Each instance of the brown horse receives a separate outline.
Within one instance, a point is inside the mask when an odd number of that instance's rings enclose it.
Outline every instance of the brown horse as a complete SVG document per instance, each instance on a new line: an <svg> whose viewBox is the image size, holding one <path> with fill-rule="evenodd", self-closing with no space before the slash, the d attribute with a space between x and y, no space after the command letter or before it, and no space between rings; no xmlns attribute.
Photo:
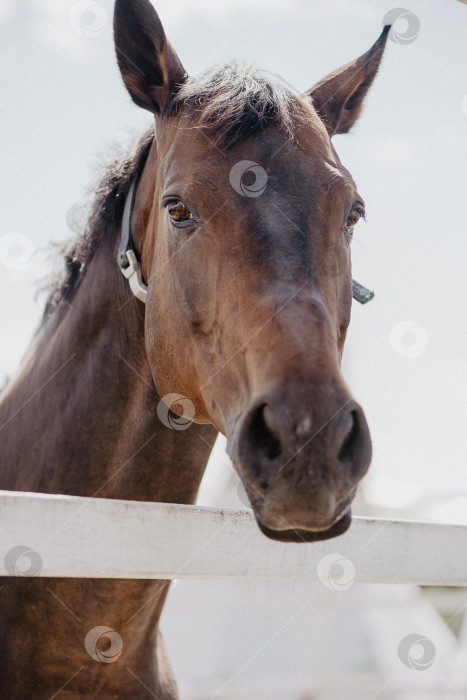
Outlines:
<svg viewBox="0 0 467 700"><path fill-rule="evenodd" d="M352 293L350 243L354 226L365 209L351 175L341 164L330 141L333 134L347 132L356 120L383 53L388 29L365 55L328 76L303 95L296 95L265 71L234 64L212 69L195 79L186 74L148 0L116 0L114 25L117 60L126 86L134 102L154 114L154 125L130 154L111 165L99 186L88 228L68 253L66 276L49 300L40 330L17 379L5 390L0 407L2 447L1 489L193 504L205 465L218 431L227 436L228 450L248 494L260 528L275 540L312 541L338 536L350 526L350 503L370 461L371 443L364 415L341 376L340 361L350 316ZM15 700L110 698L173 700L178 695L157 626L169 585L166 581L70 580L17 577L5 579L0 595L0 697ZM121 654L105 655L116 636L124 642Z"/></svg>

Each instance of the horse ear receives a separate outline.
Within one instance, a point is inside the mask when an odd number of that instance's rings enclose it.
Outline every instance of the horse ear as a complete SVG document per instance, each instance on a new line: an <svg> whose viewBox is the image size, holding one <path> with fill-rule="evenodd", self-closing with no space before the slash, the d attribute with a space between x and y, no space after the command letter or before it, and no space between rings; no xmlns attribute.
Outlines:
<svg viewBox="0 0 467 700"><path fill-rule="evenodd" d="M307 93L313 99L313 104L324 124L330 137L335 134L348 132L355 122L360 114L365 96L378 70L391 25L387 25L374 45L362 56L331 73L320 81Z"/></svg>
<svg viewBox="0 0 467 700"><path fill-rule="evenodd" d="M114 14L114 37L117 60L123 80L132 99L137 105L155 113L162 112L171 99L179 84L185 80L186 73L177 55L167 39L160 20L149 0L116 0Z"/></svg>

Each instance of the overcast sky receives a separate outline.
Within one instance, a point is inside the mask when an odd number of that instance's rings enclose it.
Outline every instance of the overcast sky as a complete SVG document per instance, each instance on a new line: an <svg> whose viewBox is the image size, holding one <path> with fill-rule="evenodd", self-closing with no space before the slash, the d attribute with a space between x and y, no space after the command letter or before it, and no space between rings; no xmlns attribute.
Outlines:
<svg viewBox="0 0 467 700"><path fill-rule="evenodd" d="M353 244L354 278L376 291L375 299L364 308L355 303L345 354L345 375L368 417L374 443L374 461L365 487L368 499L390 507L412 506L421 499L435 499L430 516L467 521L467 231L467 6L455 0L407 1L405 15L397 21L395 41L389 41L383 62L360 119L351 134L335 137L335 147L354 177L367 206L367 223L358 225ZM0 351L0 379L14 372L41 315L45 295L35 298L38 282L48 270L53 242L62 242L70 236L65 214L82 197L99 156L106 153L113 143L127 141L143 129L151 116L133 105L122 85L114 57L111 32L112 0L25 0L0 3L0 59L2 82L0 101L1 194L0 245L2 340ZM194 73L213 63L235 58L246 59L277 73L298 90L305 90L327 73L366 51L379 35L385 15L395 4L384 0L244 0L154 1L171 41L189 72Z"/></svg>

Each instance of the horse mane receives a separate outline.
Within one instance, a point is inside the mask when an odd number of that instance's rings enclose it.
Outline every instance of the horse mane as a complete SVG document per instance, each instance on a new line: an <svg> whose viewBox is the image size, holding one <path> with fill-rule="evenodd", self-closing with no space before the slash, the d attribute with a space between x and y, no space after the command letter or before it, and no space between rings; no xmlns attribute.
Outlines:
<svg viewBox="0 0 467 700"><path fill-rule="evenodd" d="M154 127L151 125L137 142L116 156L112 162L106 164L97 181L96 186L92 188L94 195L88 219L82 231L67 245L62 249L65 265L64 272L52 282L52 289L45 307L44 320L48 318L62 301L69 303L74 296L103 235L122 218L125 199L133 179L140 169L147 156L154 137Z"/></svg>
<svg viewBox="0 0 467 700"><path fill-rule="evenodd" d="M166 111L166 116L182 111L195 112L200 116L198 126L207 130L215 137L217 146L225 149L273 124L279 126L289 137L293 138L291 114L299 112L299 99L275 76L267 71L248 65L235 62L210 68L197 77L188 77L179 90ZM44 313L44 320L49 317L62 301L69 304L76 292L99 243L111 226L121 219L125 199L131 183L147 156L154 137L154 129L152 125L131 148L106 165L104 171L93 190L94 194L90 215L84 229L63 251L65 269L61 276L54 280Z"/></svg>
<svg viewBox="0 0 467 700"><path fill-rule="evenodd" d="M289 137L293 137L291 113L299 114L303 109L299 98L283 83L279 77L267 71L247 64L233 62L211 67L198 76L187 78L168 107L168 114L178 111L196 112L199 116L198 126L207 130L216 139L216 146L227 149L235 144L273 124L279 126Z"/></svg>

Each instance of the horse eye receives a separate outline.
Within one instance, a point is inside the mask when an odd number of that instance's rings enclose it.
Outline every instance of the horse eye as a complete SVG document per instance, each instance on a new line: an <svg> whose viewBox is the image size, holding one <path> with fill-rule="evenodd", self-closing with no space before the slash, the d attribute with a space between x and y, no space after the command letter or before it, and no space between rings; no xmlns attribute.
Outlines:
<svg viewBox="0 0 467 700"><path fill-rule="evenodd" d="M167 209L170 217L174 223L181 223L195 220L191 211L180 201L174 201L167 204Z"/></svg>
<svg viewBox="0 0 467 700"><path fill-rule="evenodd" d="M344 228L345 233L350 237L352 237L354 227L358 222L360 218L365 216L363 209L359 206L358 208L354 207L349 213L346 220L346 224Z"/></svg>
<svg viewBox="0 0 467 700"><path fill-rule="evenodd" d="M352 210L351 210L347 218L346 225L349 228L353 228L358 222L362 214L359 210L354 209Z"/></svg>

